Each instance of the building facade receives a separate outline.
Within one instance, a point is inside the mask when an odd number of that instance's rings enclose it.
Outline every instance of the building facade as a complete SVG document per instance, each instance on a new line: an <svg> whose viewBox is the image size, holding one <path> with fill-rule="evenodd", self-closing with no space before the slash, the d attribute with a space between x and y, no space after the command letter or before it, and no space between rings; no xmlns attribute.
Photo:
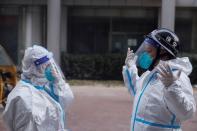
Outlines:
<svg viewBox="0 0 197 131"><path fill-rule="evenodd" d="M34 44L40 44L46 47L53 52L57 61L60 62L60 58L61 52L64 52L76 54L92 54L115 53L125 53L128 46L135 50L143 40L143 36L145 35L154 29L162 27L174 30L180 38L182 46L183 52L188 53L197 53L197 0L0 0L0 44L4 46L7 51L13 59L15 63L19 64L24 53L24 49Z"/></svg>

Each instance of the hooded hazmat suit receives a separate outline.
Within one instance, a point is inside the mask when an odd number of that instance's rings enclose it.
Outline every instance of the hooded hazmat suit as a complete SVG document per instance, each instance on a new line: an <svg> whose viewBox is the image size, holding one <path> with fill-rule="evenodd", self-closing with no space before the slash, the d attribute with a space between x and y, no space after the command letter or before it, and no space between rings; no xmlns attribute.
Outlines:
<svg viewBox="0 0 197 131"><path fill-rule="evenodd" d="M192 116L196 110L196 106L195 101L193 95L193 90L190 81L188 77L192 70L192 66L188 58L184 57L185 58L178 58L166 61L172 70L173 74L178 73L178 70L182 70L179 78L175 81L167 88L165 88L161 81L156 77L158 76L157 67L150 71L145 72L139 77L137 72L138 72L137 68L135 64L129 67L127 66L123 66L123 71L122 71L125 84L131 94L134 98L133 108L131 122L131 131L181 131L181 122L182 122L192 117Z"/></svg>
<svg viewBox="0 0 197 131"><path fill-rule="evenodd" d="M53 60L52 53L48 52L44 47L34 45L34 46L26 49L22 64L22 74L21 79L16 86L9 95L7 100L7 104L4 112L3 113L3 117L5 122L8 126L11 131L65 131L66 126L65 119L65 114L69 106L73 99L73 94L68 84L66 83L62 74L60 74L61 71ZM57 70L55 73L50 71L51 75L53 75L56 80L50 81L46 75L46 71L47 67L53 67L55 66Z"/></svg>

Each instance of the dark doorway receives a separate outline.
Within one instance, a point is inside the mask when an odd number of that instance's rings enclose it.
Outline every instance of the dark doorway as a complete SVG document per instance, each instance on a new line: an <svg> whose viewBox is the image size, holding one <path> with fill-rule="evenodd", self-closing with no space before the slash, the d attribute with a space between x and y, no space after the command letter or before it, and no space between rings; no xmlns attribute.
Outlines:
<svg viewBox="0 0 197 131"><path fill-rule="evenodd" d="M14 16L10 15L6 16L2 15L0 15L0 44L4 47L8 54L14 62L15 64L17 61L17 50L18 34L18 16L12 15Z"/></svg>

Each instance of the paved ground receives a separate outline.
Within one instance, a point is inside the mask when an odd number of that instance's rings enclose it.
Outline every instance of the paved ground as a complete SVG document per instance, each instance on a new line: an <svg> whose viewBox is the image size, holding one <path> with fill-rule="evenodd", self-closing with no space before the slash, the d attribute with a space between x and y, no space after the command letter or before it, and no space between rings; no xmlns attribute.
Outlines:
<svg viewBox="0 0 197 131"><path fill-rule="evenodd" d="M97 86L93 87L81 86L83 87L74 86L72 88L75 95L75 100L72 106L68 116L69 117L68 124L71 130L74 131L129 131L130 121L130 114L132 107L131 100L130 102L130 97L126 89L121 87L119 88L106 88ZM195 116L193 119L186 121L183 125L183 131L197 131L197 112ZM3 124L2 125L2 121L0 118L0 131L6 131Z"/></svg>
<svg viewBox="0 0 197 131"><path fill-rule="evenodd" d="M125 88L106 88L92 87L94 88L86 87L75 87L73 88L72 88L75 94L75 101L73 105L69 114L69 126L72 130L73 131L129 131L130 121L130 114L132 106L129 94ZM197 131L197 112L194 118L183 123L183 131Z"/></svg>
<svg viewBox="0 0 197 131"><path fill-rule="evenodd" d="M129 131L130 119L131 106L132 107L130 100L130 97L125 88L100 88L94 87L92 88L88 87L84 87L78 88L74 87L73 90L75 93L75 101L71 109L69 119L69 127L70 127L72 131Z"/></svg>

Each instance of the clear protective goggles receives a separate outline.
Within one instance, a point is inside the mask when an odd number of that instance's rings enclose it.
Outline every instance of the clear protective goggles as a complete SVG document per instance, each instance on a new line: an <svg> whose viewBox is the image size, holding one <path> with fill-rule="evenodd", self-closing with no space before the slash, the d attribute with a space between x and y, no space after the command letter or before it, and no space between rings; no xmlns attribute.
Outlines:
<svg viewBox="0 0 197 131"><path fill-rule="evenodd" d="M160 48L160 46L157 42L152 39L147 37L146 39L145 37L145 39L141 45L137 50L135 54L136 58L137 56L136 65L139 67L143 69L149 69L149 68L152 64L157 55L157 50L159 46Z"/></svg>

